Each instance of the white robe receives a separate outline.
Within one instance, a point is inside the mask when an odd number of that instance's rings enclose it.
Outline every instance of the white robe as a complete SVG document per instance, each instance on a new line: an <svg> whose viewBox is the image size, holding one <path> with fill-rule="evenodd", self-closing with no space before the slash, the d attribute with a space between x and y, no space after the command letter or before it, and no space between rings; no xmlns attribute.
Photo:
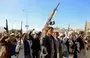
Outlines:
<svg viewBox="0 0 90 58"><path fill-rule="evenodd" d="M86 57L86 53L85 49L82 49L80 52L79 58L88 58ZM90 58L90 56L88 55L89 58ZM90 50L89 53L88 54L90 54Z"/></svg>
<svg viewBox="0 0 90 58"><path fill-rule="evenodd" d="M87 53L87 58L90 58L90 50L88 50Z"/></svg>
<svg viewBox="0 0 90 58"><path fill-rule="evenodd" d="M24 53L24 44L22 39L21 41L21 45L19 40L17 43L16 50L16 52L19 52L19 54L17 54L17 58L25 58Z"/></svg>

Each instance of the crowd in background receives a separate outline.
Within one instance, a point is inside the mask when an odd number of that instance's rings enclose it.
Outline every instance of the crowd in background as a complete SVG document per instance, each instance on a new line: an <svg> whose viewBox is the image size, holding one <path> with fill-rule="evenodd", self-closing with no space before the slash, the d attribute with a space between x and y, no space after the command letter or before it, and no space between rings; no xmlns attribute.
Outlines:
<svg viewBox="0 0 90 58"><path fill-rule="evenodd" d="M78 33L71 31L73 32L68 32L67 34L56 32L58 31L55 31L53 27L48 27L42 30L43 31L34 32L33 33L34 29L28 33L23 33L17 32L19 33L13 33L9 34L6 32L0 33L0 58L70 58L70 54L72 57L73 58L86 58L86 49L89 49L85 46L87 46L87 39L85 39L85 33L82 31L81 31ZM89 36L88 38L90 38Z"/></svg>

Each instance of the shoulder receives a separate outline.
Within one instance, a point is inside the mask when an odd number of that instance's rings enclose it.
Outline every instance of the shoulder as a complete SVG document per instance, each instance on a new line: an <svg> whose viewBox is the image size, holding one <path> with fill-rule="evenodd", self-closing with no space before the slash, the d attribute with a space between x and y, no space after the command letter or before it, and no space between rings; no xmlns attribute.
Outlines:
<svg viewBox="0 0 90 58"><path fill-rule="evenodd" d="M49 37L48 36L44 36L43 39L44 40L48 40Z"/></svg>
<svg viewBox="0 0 90 58"><path fill-rule="evenodd" d="M81 38L79 37L75 40L77 41L81 41Z"/></svg>

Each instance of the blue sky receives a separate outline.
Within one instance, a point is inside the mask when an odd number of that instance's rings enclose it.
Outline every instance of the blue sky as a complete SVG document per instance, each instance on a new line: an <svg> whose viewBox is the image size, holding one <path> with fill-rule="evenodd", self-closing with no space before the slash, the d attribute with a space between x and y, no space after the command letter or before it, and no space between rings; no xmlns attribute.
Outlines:
<svg viewBox="0 0 90 58"><path fill-rule="evenodd" d="M49 17L50 14L59 2L60 2L60 5L56 14L53 19L54 19L56 23L55 26L55 27L66 28L67 28L70 23L72 29L73 28L82 28L83 30L86 19L88 21L90 21L90 1L88 0L0 0L0 26L5 26L5 19L7 18L9 22L9 29L16 28L16 29L20 29L20 22L23 21L23 28L25 31L26 17L26 16L28 12L28 16L27 20L28 18L29 29L36 28L38 30L40 30L43 26Z"/></svg>

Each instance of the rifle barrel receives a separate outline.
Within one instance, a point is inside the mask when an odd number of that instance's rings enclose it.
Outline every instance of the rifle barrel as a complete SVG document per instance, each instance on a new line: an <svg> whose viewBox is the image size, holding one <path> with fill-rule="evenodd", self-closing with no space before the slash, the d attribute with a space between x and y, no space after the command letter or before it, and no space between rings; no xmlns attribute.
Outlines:
<svg viewBox="0 0 90 58"><path fill-rule="evenodd" d="M48 26L48 21L49 23L52 19L57 9L60 4L59 2L58 4L54 10L53 11L51 15L45 25L45 27Z"/></svg>

